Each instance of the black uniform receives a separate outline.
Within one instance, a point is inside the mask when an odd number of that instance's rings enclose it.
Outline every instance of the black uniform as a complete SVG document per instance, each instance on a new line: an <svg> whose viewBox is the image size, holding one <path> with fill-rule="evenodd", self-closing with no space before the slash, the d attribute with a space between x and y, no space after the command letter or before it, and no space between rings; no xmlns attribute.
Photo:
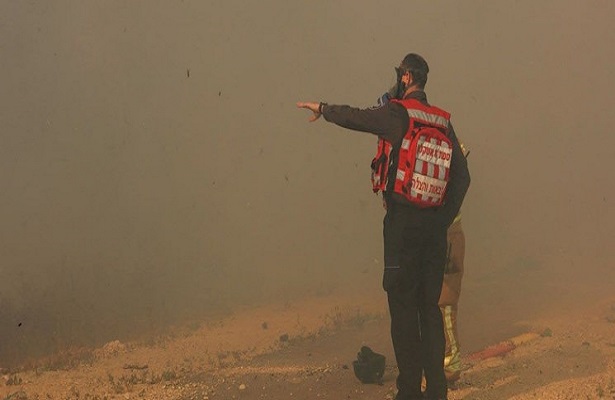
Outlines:
<svg viewBox="0 0 615 400"><path fill-rule="evenodd" d="M391 322L391 334L399 371L397 382L399 400L423 399L421 392L421 378L424 371L427 383L426 393L429 399L445 399L447 390L443 366L445 342L441 312L438 305L446 259L446 239L447 229L459 211L470 182L467 164L452 126L450 126L448 137L453 142L453 153L451 161L449 179L443 205L435 208L420 208L411 204L393 191L399 151L401 142L409 127L408 111L401 104L389 103L380 107L364 109L335 105L324 105L321 110L325 119L345 128L373 133L389 142L392 146L387 189L384 194L387 207L387 212L384 221L384 250L385 268L382 287L387 291ZM406 96L427 104L426 94L422 91L415 91Z"/></svg>

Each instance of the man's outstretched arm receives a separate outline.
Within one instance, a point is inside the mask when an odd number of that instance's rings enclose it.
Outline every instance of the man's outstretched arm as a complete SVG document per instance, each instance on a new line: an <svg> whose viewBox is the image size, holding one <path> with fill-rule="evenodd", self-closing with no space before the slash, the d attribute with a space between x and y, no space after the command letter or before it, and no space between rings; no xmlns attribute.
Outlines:
<svg viewBox="0 0 615 400"><path fill-rule="evenodd" d="M362 109L345 105L330 105L322 103L299 102L296 106L311 110L313 114L309 121L315 121L322 115L327 121L348 129L371 133L390 141L400 138L405 134L408 124L408 116L406 111L401 105L392 103L387 104L377 107Z"/></svg>

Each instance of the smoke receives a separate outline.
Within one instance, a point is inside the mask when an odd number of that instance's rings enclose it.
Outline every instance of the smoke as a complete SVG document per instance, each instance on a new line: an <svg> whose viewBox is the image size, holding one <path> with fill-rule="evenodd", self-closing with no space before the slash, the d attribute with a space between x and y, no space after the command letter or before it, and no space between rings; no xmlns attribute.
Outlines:
<svg viewBox="0 0 615 400"><path fill-rule="evenodd" d="M613 234L614 181L607 164L614 156L610 105L615 104L612 69L614 33L609 27L615 12L612 2L492 2L411 4L400 0L384 6L369 2L307 5L272 0L251 4L217 1L117 2L3 2L0 6L0 58L1 94L0 199L0 356L9 363L54 350L154 332L189 318L207 318L241 304L290 299L378 283L381 265L381 207L369 188L369 165L376 142L372 135L346 131L322 121L308 125L307 115L293 106L299 99L368 106L395 81L394 68L408 51L424 55L431 67L427 89L430 101L452 112L455 130L471 152L469 160L473 182L463 210L468 245L464 305L468 325L490 317L492 308L474 320L468 315L475 306L498 298L512 317L550 310L556 290L567 289L567 303L607 293L614 276L606 257Z"/></svg>

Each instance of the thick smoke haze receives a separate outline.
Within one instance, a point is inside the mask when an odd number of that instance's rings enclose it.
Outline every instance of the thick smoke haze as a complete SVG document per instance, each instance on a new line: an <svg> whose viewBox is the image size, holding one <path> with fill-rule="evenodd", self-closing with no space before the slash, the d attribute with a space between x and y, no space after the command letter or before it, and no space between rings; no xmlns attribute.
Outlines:
<svg viewBox="0 0 615 400"><path fill-rule="evenodd" d="M610 250L615 236L614 120L615 2L607 1L338 2L234 1L1 1L0 5L0 345L0 365L72 346L92 345L158 331L191 318L205 319L243 305L380 286L382 204L370 191L369 166L377 140L370 134L346 131L324 121L308 124L308 113L295 107L297 101L323 101L367 107L394 82L394 68L409 51L423 55L431 65L427 92L431 102L451 111L458 136L469 147L472 184L462 211L467 238L466 274L461 317L462 333L479 324L513 326L514 321L598 298L615 289L615 274Z"/></svg>

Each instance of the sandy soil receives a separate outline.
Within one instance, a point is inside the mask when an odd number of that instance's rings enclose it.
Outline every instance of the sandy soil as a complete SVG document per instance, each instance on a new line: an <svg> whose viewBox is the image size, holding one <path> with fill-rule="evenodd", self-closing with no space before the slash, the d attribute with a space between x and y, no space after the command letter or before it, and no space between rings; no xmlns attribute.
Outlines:
<svg viewBox="0 0 615 400"><path fill-rule="evenodd" d="M115 340L96 350L83 349L43 360L17 371L4 370L0 385L0 399L183 399L187 400L242 399L391 399L394 394L395 364L389 337L388 317L384 305L384 295L380 293L380 301L375 302L350 296L334 295L292 303L241 310L224 319L198 326L194 324L176 331L168 337L146 343L122 343ZM465 362L466 369L457 385L449 391L451 400L492 399L615 399L615 297L574 313L559 314L559 318L526 321L527 333L509 338L518 342L514 350L497 356L478 359L479 350L466 353ZM364 343L387 356L387 369L383 385L363 385L355 378L352 371L352 361Z"/></svg>

